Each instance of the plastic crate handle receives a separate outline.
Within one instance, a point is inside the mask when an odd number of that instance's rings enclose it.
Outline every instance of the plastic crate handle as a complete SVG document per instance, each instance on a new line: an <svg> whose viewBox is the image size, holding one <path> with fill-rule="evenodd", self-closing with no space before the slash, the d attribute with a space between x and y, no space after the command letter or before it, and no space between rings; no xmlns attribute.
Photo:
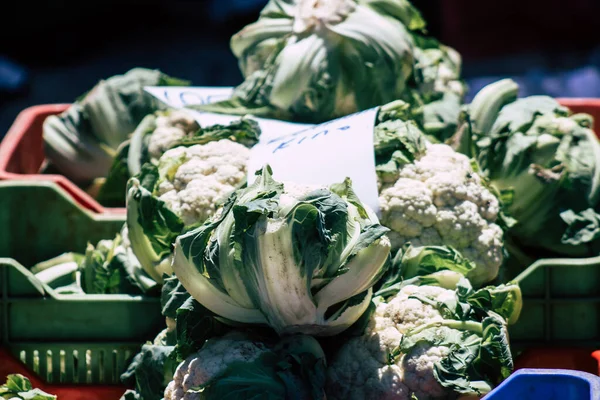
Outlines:
<svg viewBox="0 0 600 400"><path fill-rule="evenodd" d="M536 270L544 267L567 266L571 266L575 267L582 266L596 266L600 267L600 256L594 256L596 257L580 258L555 258L541 259L534 262L515 278L513 281L520 282Z"/></svg>

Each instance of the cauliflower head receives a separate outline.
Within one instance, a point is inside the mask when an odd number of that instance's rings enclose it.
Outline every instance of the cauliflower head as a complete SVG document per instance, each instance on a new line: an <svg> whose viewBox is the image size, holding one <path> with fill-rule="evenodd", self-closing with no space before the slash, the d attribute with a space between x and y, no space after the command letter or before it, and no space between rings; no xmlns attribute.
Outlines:
<svg viewBox="0 0 600 400"><path fill-rule="evenodd" d="M164 179L159 183L156 194L160 200L164 201L173 212L182 218L184 224L189 225L199 222L203 222L214 214L219 206L228 196L245 182L247 173L246 164L251 151L245 146L227 139L214 142L188 147L176 147L165 152L159 161L159 170Z"/></svg>
<svg viewBox="0 0 600 400"><path fill-rule="evenodd" d="M173 110L167 113L157 113L155 124L155 128L150 137L148 145L148 152L152 161L156 161L168 150L181 141L185 137L195 132L201 128L192 115L184 110Z"/></svg>
<svg viewBox="0 0 600 400"><path fill-rule="evenodd" d="M440 321L444 319L438 310L432 306L410 297L418 293L428 298L439 301L454 297L454 291L434 286L417 286L411 285L402 289L389 303L383 302L378 304L363 336L350 339L340 350L329 367L326 390L328 399L403 400L411 400L413 395L420 399L448 398L449 392L434 378L432 365L450 352L446 346L434 346L423 343L418 345L409 353L402 356L393 363L389 363L389 356L400 343L404 334L413 328L426 323Z"/></svg>
<svg viewBox="0 0 600 400"><path fill-rule="evenodd" d="M233 140L221 139L188 146L179 146L166 151L156 163L144 163L141 173L129 180L127 191L127 224L132 250L144 269L155 281L162 283L164 274L171 275L172 244L185 227L203 223L216 213L218 209L232 193L246 183L246 164L251 151L245 146Z"/></svg>
<svg viewBox="0 0 600 400"><path fill-rule="evenodd" d="M513 364L508 341L507 324L515 322L520 314L522 299L520 290L516 284L490 286L475 291L464 276L453 284L439 276L441 286L430 285L434 276L430 275L427 285L406 284L389 296L377 294L362 335L349 338L341 347L328 368L326 390L328 399L412 400L456 398L460 395L477 395L490 391L492 387L510 374Z"/></svg>
<svg viewBox="0 0 600 400"><path fill-rule="evenodd" d="M449 146L442 144L428 144L423 154L412 162L404 164L392 173L380 174L379 186L380 190L381 222L392 230L388 233L393 249L397 249L410 242L413 247L446 245L455 248L465 257L475 263L476 267L468 276L474 284L481 284L492 280L496 277L503 260L503 231L496 223L500 210L499 201L485 186L480 176L473 170L469 158L455 151Z"/></svg>

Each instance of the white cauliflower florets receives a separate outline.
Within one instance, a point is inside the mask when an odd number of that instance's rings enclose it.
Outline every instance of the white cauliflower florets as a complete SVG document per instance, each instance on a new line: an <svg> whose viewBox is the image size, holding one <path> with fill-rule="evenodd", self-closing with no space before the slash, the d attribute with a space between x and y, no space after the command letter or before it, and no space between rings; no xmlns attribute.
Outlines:
<svg viewBox="0 0 600 400"><path fill-rule="evenodd" d="M496 222L499 212L499 201L483 184L480 176L473 171L468 157L454 151L451 147L441 144L431 144L427 149L425 155L413 163L403 166L398 172L397 176L380 183L380 202L383 224L393 230L388 235L391 239L393 248L398 249L409 241L414 247L444 245L452 246L478 266L467 276L476 285L495 279L503 259L503 232Z"/></svg>
<svg viewBox="0 0 600 400"><path fill-rule="evenodd" d="M169 173L165 174L166 179L160 183L156 194L160 200L164 201L171 210L182 218L183 222L187 225L203 221L215 214L219 204L225 200L236 189L243 183L246 177L246 164L250 154L250 150L242 145L227 139L187 147L176 147L164 153L159 162L159 170L170 169Z"/></svg>
<svg viewBox="0 0 600 400"><path fill-rule="evenodd" d="M164 393L164 400L197 400L201 399L201 393L187 393L189 389L200 386L222 373L232 362L243 362L252 363L268 350L262 343L253 342L238 332L233 332L222 337L208 340L198 352L190 356L177 367L173 379L168 385Z"/></svg>
<svg viewBox="0 0 600 400"><path fill-rule="evenodd" d="M426 399L449 398L452 394L438 383L433 374L433 365L449 353L449 348L442 346L432 346L426 343L417 344L408 354L401 355L391 364L387 356L400 344L403 335L414 327L445 319L433 306L409 297L416 294L437 301L442 301L456 296L455 291L433 286L417 286L409 285L404 288L388 303L379 303L363 336L351 339L342 347L328 369L327 392L327 399L362 400L410 400L413 395L420 400Z"/></svg>
<svg viewBox="0 0 600 400"><path fill-rule="evenodd" d="M182 110L174 110L166 115L158 115L156 118L156 127L150 138L148 149L149 154L152 160L158 160L162 155L166 151L186 136L196 131L200 128L198 124L190 114Z"/></svg>

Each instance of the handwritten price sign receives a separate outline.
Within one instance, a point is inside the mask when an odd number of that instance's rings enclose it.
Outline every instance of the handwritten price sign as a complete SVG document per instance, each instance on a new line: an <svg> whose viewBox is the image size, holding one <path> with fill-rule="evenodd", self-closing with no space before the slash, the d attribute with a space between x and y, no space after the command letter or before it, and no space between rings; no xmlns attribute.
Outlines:
<svg viewBox="0 0 600 400"><path fill-rule="evenodd" d="M379 207L375 168L375 160L373 148L373 131L377 109L370 109L300 131L268 140L263 140L253 148L248 166L249 173L248 182L254 182L255 172L267 164L271 165L276 180L289 181L306 184L327 185L343 181L347 177L351 178L354 189L360 199L378 213Z"/></svg>

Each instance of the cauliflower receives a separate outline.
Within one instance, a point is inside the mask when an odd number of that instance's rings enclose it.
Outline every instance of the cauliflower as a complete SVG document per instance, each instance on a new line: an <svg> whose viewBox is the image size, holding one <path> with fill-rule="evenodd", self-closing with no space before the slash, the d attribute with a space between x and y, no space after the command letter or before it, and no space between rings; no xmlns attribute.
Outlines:
<svg viewBox="0 0 600 400"><path fill-rule="evenodd" d="M413 392L419 400L444 396L446 392L433 376L433 363L448 354L448 347L420 344L409 354L403 355L399 361L389 364L389 356L402 340L402 336L412 328L422 324L444 320L440 312L431 306L409 296L417 293L437 301L454 297L454 291L432 286L417 286L409 285L402 290L389 303L381 302L376 309L363 336L351 339L341 349L328 370L328 384L327 389L328 399L351 399L378 400L388 399L401 400L405 399L410 400Z"/></svg>
<svg viewBox="0 0 600 400"><path fill-rule="evenodd" d="M267 393L269 398L324 399L323 387L325 370L325 356L317 341L311 337L302 335L287 337L272 345L253 340L241 332L233 331L222 337L209 339L197 353L191 355L177 367L172 380L167 386L164 392L164 400L181 400L220 399L225 394L236 392L240 398L263 398ZM195 390L202 388L202 394Z"/></svg>
<svg viewBox="0 0 600 400"><path fill-rule="evenodd" d="M189 225L206 220L213 215L218 207L231 193L245 182L246 176L246 164L250 154L250 150L242 145L227 139L189 147L178 147L166 151L159 161L159 170L164 169L165 179L160 182L156 193L159 199L164 201L173 212L182 218L185 225Z"/></svg>
<svg viewBox="0 0 600 400"><path fill-rule="evenodd" d="M392 242L393 249L397 249L410 242L413 247L446 245L453 247L477 266L468 276L474 284L481 284L492 280L496 277L503 260L503 230L495 223L499 214L499 201L485 186L480 176L474 171L468 158L444 144L427 144L424 154L416 158L413 162L402 165L391 173L379 174L380 202L382 216L381 223L393 230L387 234Z"/></svg>
<svg viewBox="0 0 600 400"><path fill-rule="evenodd" d="M201 144L176 147L166 151L157 162L157 166L152 163L145 164L141 174L129 180L127 200L127 222L132 250L146 272L157 282L162 282L163 274L171 275L171 245L185 226L200 224L215 214L222 203L238 188L244 185L246 180L246 164L251 151L245 146L228 138Z"/></svg>
<svg viewBox="0 0 600 400"><path fill-rule="evenodd" d="M165 152L178 147L190 147L196 145L204 145L222 140L229 140L251 149L258 141L261 133L259 123L251 118L241 118L226 125L200 125L195 119L194 115L187 110L170 110L160 111L147 115L140 123L132 134L131 139L123 143L117 150L113 164L107 177L97 180L87 191L91 193L97 192L96 198L105 206L114 207L125 207L127 180L138 177L149 169L147 164L158 166L160 159Z"/></svg>
<svg viewBox="0 0 600 400"><path fill-rule="evenodd" d="M156 127L150 137L148 148L148 153L153 161L157 160L168 150L178 143L182 139L198 130L200 127L191 114L183 110L174 110L168 113L157 114L155 122Z"/></svg>
<svg viewBox="0 0 600 400"><path fill-rule="evenodd" d="M490 287L474 292L467 280L463 278L451 289L435 286L406 285L390 298L377 297L374 301L375 306L364 332L361 336L350 338L338 351L328 369L326 389L328 399L404 400L419 399L441 399L456 398L460 393L469 394L488 391L512 369L506 326L506 320L515 321L520 311L521 296L517 285ZM503 302L477 303L482 297L482 290L490 298L503 298L505 305L514 305L503 310L498 305ZM480 365L486 365L486 376L479 376ZM491 342L498 344L496 348L481 349Z"/></svg>

